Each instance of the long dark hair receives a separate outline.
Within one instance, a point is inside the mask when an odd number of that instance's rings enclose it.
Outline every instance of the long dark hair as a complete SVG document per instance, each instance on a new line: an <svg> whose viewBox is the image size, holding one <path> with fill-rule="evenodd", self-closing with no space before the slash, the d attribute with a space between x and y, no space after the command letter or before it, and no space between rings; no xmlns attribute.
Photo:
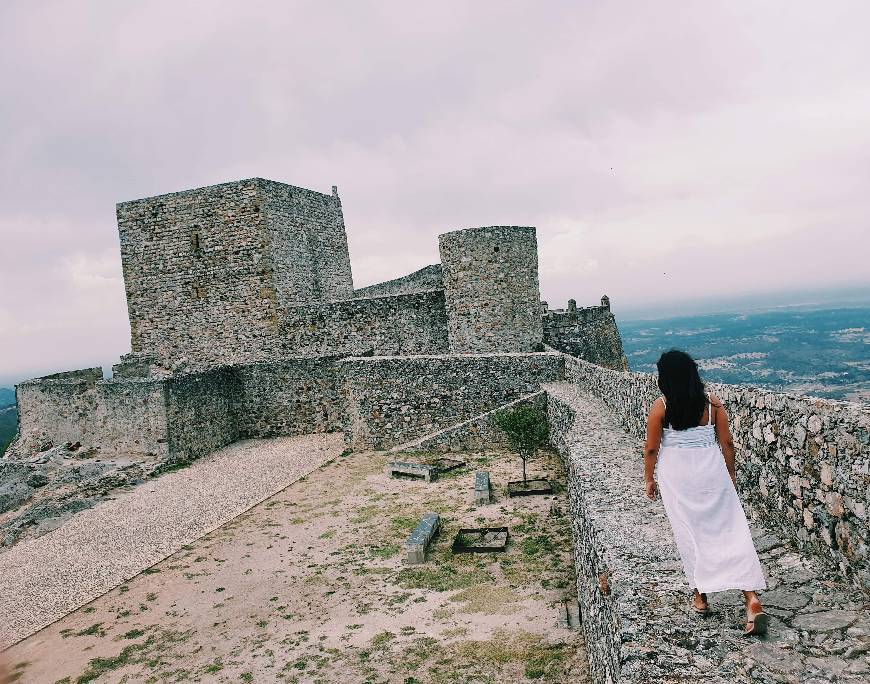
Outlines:
<svg viewBox="0 0 870 684"><path fill-rule="evenodd" d="M672 348L662 354L657 362L658 376L658 386L666 400L665 415L665 425L670 425L672 429L681 430L697 426L701 420L707 399L705 395L705 386L700 377L697 365L690 355L683 351Z"/></svg>

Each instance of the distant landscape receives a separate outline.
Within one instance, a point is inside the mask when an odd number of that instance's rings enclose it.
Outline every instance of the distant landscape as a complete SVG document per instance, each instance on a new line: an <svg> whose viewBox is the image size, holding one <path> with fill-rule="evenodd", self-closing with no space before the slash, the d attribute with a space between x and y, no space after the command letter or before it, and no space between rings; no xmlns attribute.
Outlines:
<svg viewBox="0 0 870 684"><path fill-rule="evenodd" d="M786 392L853 401L870 401L870 305L836 308L814 308L810 306L778 307L764 310L684 316L651 320L617 320L626 354L632 371L654 372L656 361L662 352L673 347L688 351L698 362L703 379L714 382L750 385Z"/></svg>
<svg viewBox="0 0 870 684"><path fill-rule="evenodd" d="M0 387L0 455L2 455L14 436L17 425L17 411L14 391L10 388Z"/></svg>

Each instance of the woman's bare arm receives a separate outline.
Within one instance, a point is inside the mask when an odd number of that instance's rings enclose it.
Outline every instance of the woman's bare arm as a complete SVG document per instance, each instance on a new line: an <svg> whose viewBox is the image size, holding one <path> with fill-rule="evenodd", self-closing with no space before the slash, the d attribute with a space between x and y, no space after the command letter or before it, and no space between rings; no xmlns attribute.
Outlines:
<svg viewBox="0 0 870 684"><path fill-rule="evenodd" d="M648 414L646 440L644 450L644 475L647 498L655 499L655 489L654 472L661 441L665 410L663 402L656 398Z"/></svg>
<svg viewBox="0 0 870 684"><path fill-rule="evenodd" d="M736 487L735 452L733 440L730 432L727 412L722 404L711 391L710 395L713 412L713 419L715 426L715 431L716 437L722 451L728 472Z"/></svg>

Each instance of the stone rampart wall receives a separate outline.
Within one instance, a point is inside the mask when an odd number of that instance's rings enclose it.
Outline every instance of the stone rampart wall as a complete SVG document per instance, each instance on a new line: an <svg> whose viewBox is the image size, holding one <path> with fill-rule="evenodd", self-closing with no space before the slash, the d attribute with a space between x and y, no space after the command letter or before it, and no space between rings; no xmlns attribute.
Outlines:
<svg viewBox="0 0 870 684"><path fill-rule="evenodd" d="M751 515L797 546L830 561L845 576L866 587L870 587L870 527L867 520L870 507L870 406L861 404L779 393L758 388L711 383L707 385L726 407L736 451L737 485L741 499ZM629 433L643 438L649 408L660 394L653 374L614 371L571 357L566 360L566 379L590 390L611 407Z"/></svg>
<svg viewBox="0 0 870 684"><path fill-rule="evenodd" d="M443 289L443 281L441 263L432 265L426 266L405 276L361 288L355 290L354 296L366 298L429 291L435 289Z"/></svg>
<svg viewBox="0 0 870 684"><path fill-rule="evenodd" d="M239 384L239 390L236 400L236 414L238 418L240 437L267 437L337 431L341 429L342 407L339 396L335 358L298 358L273 362L242 365L234 368Z"/></svg>
<svg viewBox="0 0 870 684"><path fill-rule="evenodd" d="M596 364L617 370L630 370L617 325L609 306L597 306L577 308L569 307L568 311L547 311L543 317L543 339L545 344L555 349Z"/></svg>
<svg viewBox="0 0 870 684"><path fill-rule="evenodd" d="M165 391L163 381L146 379L124 380L102 380L102 370L97 368L57 374L20 383L16 388L19 411L19 435L12 448L26 455L46 447L67 442L80 442L83 446L106 448L116 452L163 457L167 454Z"/></svg>
<svg viewBox="0 0 870 684"><path fill-rule="evenodd" d="M193 460L239 439L239 430L234 409L235 401L240 392L238 378L231 368L223 367L200 373L177 375L165 380L166 420L170 460L182 462Z"/></svg>
<svg viewBox="0 0 870 684"><path fill-rule="evenodd" d="M562 379L564 371L564 355L551 353L349 358L339 362L342 398L345 408L344 432L350 447L385 449L404 443L463 421L538 390L542 383Z"/></svg>
<svg viewBox="0 0 870 684"><path fill-rule="evenodd" d="M282 339L286 354L299 355L356 355L373 354L377 356L446 353L448 348L447 335L447 322L443 290L432 290L424 292L319 303L305 304L282 311Z"/></svg>

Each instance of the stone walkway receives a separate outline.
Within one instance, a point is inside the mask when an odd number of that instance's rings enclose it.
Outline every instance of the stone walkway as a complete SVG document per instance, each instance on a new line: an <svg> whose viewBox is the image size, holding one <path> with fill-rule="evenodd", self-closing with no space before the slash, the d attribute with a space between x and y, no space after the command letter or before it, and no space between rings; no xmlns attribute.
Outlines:
<svg viewBox="0 0 870 684"><path fill-rule="evenodd" d="M237 442L199 460L187 468L152 479L92 509L81 512L57 530L20 544L0 556L0 649L35 632L122 583L247 510L338 455L345 448L341 434L329 434Z"/></svg>
<svg viewBox="0 0 870 684"><path fill-rule="evenodd" d="M686 584L660 499L650 503L643 494L642 442L626 434L611 411L596 397L564 382L546 388L573 406L584 435L584 449L593 463L601 463L599 479L591 499L604 495L598 506L608 507L612 530L602 529L602 540L612 532L622 537L620 544L632 538L650 547L644 555L660 559L642 569L636 562L634 587L621 588L625 601L651 587L658 596L638 610L636 617L657 640L648 651L649 664L642 671L656 674L648 681L694 681L696 677L677 675L681 667L700 673L700 680L714 682L779 682L813 684L836 682L870 682L870 598L816 559L802 554L751 520L756 546L768 580L768 590L758 593L766 610L772 617L767 637L744 637L745 611L741 592L735 590L708 595L713 614L705 619L689 612L691 589ZM624 499L616 505L612 497Z"/></svg>

